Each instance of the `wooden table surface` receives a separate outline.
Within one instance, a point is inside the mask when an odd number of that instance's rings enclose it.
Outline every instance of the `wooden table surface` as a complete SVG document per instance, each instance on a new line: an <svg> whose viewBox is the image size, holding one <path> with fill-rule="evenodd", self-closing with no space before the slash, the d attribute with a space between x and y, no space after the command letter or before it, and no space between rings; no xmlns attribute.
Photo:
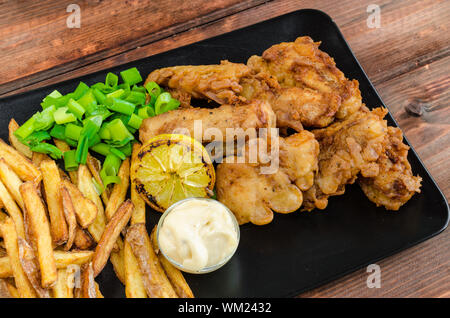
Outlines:
<svg viewBox="0 0 450 318"><path fill-rule="evenodd" d="M316 0L295 1L233 0L216 0L212 1L194 0L114 1L110 0L30 1L7 0L0 3L0 97L22 92L142 58L304 8L320 9L330 15L340 28L359 61L409 140L449 200L450 196L450 111L449 103L450 37L450 1L440 0L387 0L367 1L345 0L340 1ZM450 297L450 230L446 231L423 243L379 262L381 269L381 289L366 287L368 273L363 269L304 294L299 297ZM70 14L65 9L73 2L81 7L81 28L67 28L66 19ZM369 28L367 6L374 3L380 7L381 28ZM412 116L405 110L409 105L422 110L422 116Z"/></svg>

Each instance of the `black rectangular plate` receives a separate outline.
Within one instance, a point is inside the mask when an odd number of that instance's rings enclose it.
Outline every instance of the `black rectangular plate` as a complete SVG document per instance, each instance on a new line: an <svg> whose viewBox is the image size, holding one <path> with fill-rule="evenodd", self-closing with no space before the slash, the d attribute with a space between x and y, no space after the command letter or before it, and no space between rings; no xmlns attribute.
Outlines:
<svg viewBox="0 0 450 318"><path fill-rule="evenodd" d="M423 241L443 231L447 225L449 216L448 205L445 198L415 152L411 149L409 158L414 174L419 174L423 179L421 193L416 195L397 212L390 212L376 206L367 199L357 185L348 186L345 195L331 198L327 210L308 213L297 212L286 215L277 214L271 224L260 227L248 224L241 227L241 240L237 253L227 265L213 273L201 275L185 275L196 297L281 297L292 296L335 279ZM12 116L20 125L40 108L41 99L56 88L63 94L73 90L81 79L89 85L104 80L108 71L115 72L134 66L145 76L155 69L169 66L191 64L215 64L224 59L245 63L251 55L260 54L271 45L285 41L294 41L298 36L309 35L316 41L322 41L320 48L334 58L338 66L349 79L358 79L364 102L370 107L377 107L384 104L359 64L335 23L323 12L306 9L291 13L213 38L114 68L0 100L1 119L1 138L7 140L7 125ZM105 297L124 297L124 289L108 264L97 280ZM148 210L148 230L155 224L161 214ZM387 118L390 125L398 126L389 113Z"/></svg>

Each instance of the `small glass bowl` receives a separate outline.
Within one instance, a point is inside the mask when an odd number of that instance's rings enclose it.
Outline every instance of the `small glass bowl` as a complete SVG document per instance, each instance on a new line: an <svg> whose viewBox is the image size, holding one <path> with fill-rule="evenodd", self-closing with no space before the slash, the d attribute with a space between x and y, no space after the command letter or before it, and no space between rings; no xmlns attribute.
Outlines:
<svg viewBox="0 0 450 318"><path fill-rule="evenodd" d="M156 238L159 250L168 261L174 266L180 270L188 273L197 274L202 274L209 273L218 269L227 263L232 257L235 253L239 244L240 238L240 230L238 222L235 217L233 213L225 205L218 201L213 199L207 198L199 198L193 197L184 199L173 204L163 213L158 222L157 227ZM165 254L159 243L159 230L162 226L167 215L176 207L180 205L189 200L194 200L213 201L218 204L222 205L229 214L233 222L237 237L237 243L235 249L226 257L220 262L214 265L203 268L201 270L195 271L186 268L181 264L171 258Z"/></svg>

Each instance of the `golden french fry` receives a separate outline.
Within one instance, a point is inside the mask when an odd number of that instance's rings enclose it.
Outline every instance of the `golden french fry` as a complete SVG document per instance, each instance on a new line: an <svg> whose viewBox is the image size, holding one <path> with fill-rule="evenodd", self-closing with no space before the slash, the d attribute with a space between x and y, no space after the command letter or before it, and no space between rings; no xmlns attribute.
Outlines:
<svg viewBox="0 0 450 318"><path fill-rule="evenodd" d="M122 203L106 226L105 230L101 238L96 247L92 263L93 264L94 276L95 277L99 274L104 267L110 255L114 245L119 237L122 230L126 225L130 219L133 206L130 200L128 200Z"/></svg>
<svg viewBox="0 0 450 318"><path fill-rule="evenodd" d="M41 179L41 174L37 167L28 159L16 150L10 146L5 143L1 138L0 141L0 157L3 157L6 162L23 181L33 181L37 184Z"/></svg>
<svg viewBox="0 0 450 318"><path fill-rule="evenodd" d="M92 259L94 252L89 250L83 251L69 251L71 252L55 250L54 253L55 262L57 269L65 268L71 265L80 265L84 264L88 262ZM13 273L11 265L9 256L0 257L0 278L5 278L12 277Z"/></svg>
<svg viewBox="0 0 450 318"><path fill-rule="evenodd" d="M98 298L104 298L104 297L100 290L98 283L97 284L94 280L95 289L97 297Z"/></svg>
<svg viewBox="0 0 450 318"><path fill-rule="evenodd" d="M103 204L101 199L97 192L93 183L92 182L92 176L87 166L85 165L79 165L78 172L78 188L84 196L92 201L96 205L97 209L97 215L93 223L89 225L88 230L96 242L99 241L104 230L106 225L106 221L105 217Z"/></svg>
<svg viewBox="0 0 450 318"><path fill-rule="evenodd" d="M65 152L70 150L70 147L65 141L54 138L53 140L55 144L56 147L64 153ZM77 179L77 171L69 171L68 173L72 182L72 183L77 184L78 180Z"/></svg>
<svg viewBox="0 0 450 318"><path fill-rule="evenodd" d="M119 280L124 284L125 284L125 269L124 265L123 242L120 236L119 236L114 245L110 256L110 260L113 266L114 271ZM116 251L114 250L116 247Z"/></svg>
<svg viewBox="0 0 450 318"><path fill-rule="evenodd" d="M14 298L11 293L8 287L7 283L4 279L0 279L0 298Z"/></svg>
<svg viewBox="0 0 450 318"><path fill-rule="evenodd" d="M101 164L100 161L93 157L92 155L88 154L86 164L95 180L100 186L104 187L103 182L100 175L101 168ZM110 192L109 188L107 186L102 193L101 197L105 206L106 206L109 200Z"/></svg>
<svg viewBox="0 0 450 318"><path fill-rule="evenodd" d="M6 282L6 285L13 299L14 298L20 298L20 296L19 292L16 287L11 284L12 283Z"/></svg>
<svg viewBox="0 0 450 318"><path fill-rule="evenodd" d="M115 184L112 191L107 205L105 211L105 213L107 220L110 220L114 214L118 209L119 206L124 202L127 192L129 184L130 162L128 158L123 161L119 170L118 175L121 179L121 183Z"/></svg>
<svg viewBox="0 0 450 318"><path fill-rule="evenodd" d="M43 153L35 152L33 152L31 160L33 164L37 167L40 167L40 165L43 161L47 160L51 160L50 157Z"/></svg>
<svg viewBox="0 0 450 318"><path fill-rule="evenodd" d="M75 239L74 244L77 249L82 250L87 250L94 246L95 242L88 232L78 227L76 228Z"/></svg>
<svg viewBox="0 0 450 318"><path fill-rule="evenodd" d="M181 271L172 265L159 251L157 244L156 236L156 232L157 226L155 226L152 231L151 236L151 240L153 248L158 257L164 271L172 285L175 291L180 298L194 298L193 292L186 281Z"/></svg>
<svg viewBox="0 0 450 318"><path fill-rule="evenodd" d="M137 155L141 147L141 143L134 143L132 148L131 165L130 173L131 185L130 191L131 193L131 199L133 203L134 207L131 219L131 224L142 223L146 223L146 211L145 202L137 191L133 175L135 170L133 166L137 161Z"/></svg>
<svg viewBox="0 0 450 318"><path fill-rule="evenodd" d="M35 183L28 181L20 185L20 191L22 196L29 220L31 229L31 233L34 239L36 245L37 255L40 267L41 275L41 283L42 287L47 288L51 286L57 279L57 272L53 253L52 240L50 233L50 227L45 208L39 195Z"/></svg>
<svg viewBox="0 0 450 318"><path fill-rule="evenodd" d="M61 193L61 197L64 215L68 229L67 235L67 239L66 243L64 247L65 250L70 250L74 242L77 228L77 223L76 219L75 210L69 193L66 187L62 186L60 189Z"/></svg>
<svg viewBox="0 0 450 318"><path fill-rule="evenodd" d="M80 298L97 298L97 294L94 277L94 272L92 263L84 264L81 273L81 293Z"/></svg>
<svg viewBox="0 0 450 318"><path fill-rule="evenodd" d="M36 259L33 249L31 247L23 238L19 237L18 239L19 259L22 266L23 270L27 277L29 282L30 282L39 298L50 298L49 290L41 287L40 282L39 266Z"/></svg>
<svg viewBox="0 0 450 318"><path fill-rule="evenodd" d="M20 194L19 188L22 182L15 172L9 167L4 159L0 157L0 179L4 184L20 208L23 209L23 202L22 198Z"/></svg>
<svg viewBox="0 0 450 318"><path fill-rule="evenodd" d="M54 298L73 298L73 288L74 284L73 279L74 278L72 275L72 280L71 282L71 278L68 274L68 269L64 268L58 270L58 278L55 284L52 289L52 294Z"/></svg>
<svg viewBox="0 0 450 318"><path fill-rule="evenodd" d="M18 236L19 236L24 238L25 236L24 219L21 211L8 191L2 182L0 180L0 199L3 203L5 207L5 208L9 215L13 220L15 224Z"/></svg>
<svg viewBox="0 0 450 318"><path fill-rule="evenodd" d="M127 231L126 240L130 245L138 263L142 274L143 282L145 288L148 296L151 298L176 298L178 297L176 293L164 272L154 251L144 223L139 223L130 226Z"/></svg>
<svg viewBox="0 0 450 318"><path fill-rule="evenodd" d="M127 298L147 298L147 294L140 271L139 266L129 243L125 241L124 244L124 260L125 282L125 293Z"/></svg>
<svg viewBox="0 0 450 318"><path fill-rule="evenodd" d="M11 218L8 218L2 222L0 226L0 229L3 235L4 240L9 259L11 263L11 271L14 277L15 283L21 298L36 298L36 294L23 269L20 262L19 255L18 242L18 238L15 225Z"/></svg>
<svg viewBox="0 0 450 318"><path fill-rule="evenodd" d="M68 238L68 231L67 224L65 220L65 214L61 192L61 182L62 182L57 165L54 160L43 160L40 165L44 187L47 206L50 219L50 228L54 245L58 246L66 242Z"/></svg>
<svg viewBox="0 0 450 318"><path fill-rule="evenodd" d="M19 141L19 140L14 134L15 131L20 127L14 119L11 119L8 126L9 134L9 140L11 145L18 151L28 158L31 159L32 155L32 152L28 146Z"/></svg>
<svg viewBox="0 0 450 318"><path fill-rule="evenodd" d="M97 207L92 201L85 197L77 187L73 184L67 180L63 180L62 183L68 190L74 206L75 210L76 217L79 224L82 228L86 228L93 223L96 218L97 214Z"/></svg>

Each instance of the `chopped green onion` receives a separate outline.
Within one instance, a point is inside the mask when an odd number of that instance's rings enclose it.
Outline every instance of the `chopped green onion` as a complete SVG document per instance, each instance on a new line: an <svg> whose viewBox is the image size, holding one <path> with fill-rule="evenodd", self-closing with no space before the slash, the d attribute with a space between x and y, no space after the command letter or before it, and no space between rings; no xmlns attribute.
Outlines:
<svg viewBox="0 0 450 318"><path fill-rule="evenodd" d="M38 131L31 134L24 139L23 140L24 143L29 145L30 147L34 145L38 144L46 140L50 140L51 138L50 134L46 131Z"/></svg>
<svg viewBox="0 0 450 318"><path fill-rule="evenodd" d="M105 81L105 85L109 87L113 87L117 86L118 82L118 76L113 73L109 72L106 77Z"/></svg>
<svg viewBox="0 0 450 318"><path fill-rule="evenodd" d="M147 91L151 96L158 97L161 93L161 87L155 82L147 82L149 83L145 84L145 87Z"/></svg>
<svg viewBox="0 0 450 318"><path fill-rule="evenodd" d="M73 93L73 99L77 100L79 99L89 90L89 86L84 83L85 82L80 82L79 84Z"/></svg>
<svg viewBox="0 0 450 318"><path fill-rule="evenodd" d="M134 104L126 101L115 98L110 98L112 99L107 98L107 108L113 111L121 113L128 115L130 115L134 112L135 106Z"/></svg>
<svg viewBox="0 0 450 318"><path fill-rule="evenodd" d="M43 99L41 105L43 109L44 109L52 105L55 105L56 101L57 98L62 97L62 94L58 92L60 91L55 90L52 92Z"/></svg>
<svg viewBox="0 0 450 318"><path fill-rule="evenodd" d="M142 123L143 119L137 115L133 113L130 118L130 119L127 124L132 127L136 129L139 129Z"/></svg>
<svg viewBox="0 0 450 318"><path fill-rule="evenodd" d="M132 89L131 90L133 91L140 92L145 94L146 92L146 91L145 87L136 85L133 85Z"/></svg>
<svg viewBox="0 0 450 318"><path fill-rule="evenodd" d="M15 136L21 139L23 139L30 135L34 130L35 115L34 115L29 119L21 126L17 129L14 133Z"/></svg>
<svg viewBox="0 0 450 318"><path fill-rule="evenodd" d="M88 153L89 145L89 139L88 135L81 135L79 140L78 143L76 151L76 162L83 164L86 164L87 157Z"/></svg>
<svg viewBox="0 0 450 318"><path fill-rule="evenodd" d="M106 156L110 154L111 153L110 150L111 146L108 145L103 143L99 143L95 145L90 147L90 149L104 156Z"/></svg>
<svg viewBox="0 0 450 318"><path fill-rule="evenodd" d="M121 162L120 158L113 154L108 154L105 159L102 169L100 172L100 175L102 179L104 187L111 183L119 183L121 182L120 177L117 176L118 171L120 167Z"/></svg>
<svg viewBox="0 0 450 318"><path fill-rule="evenodd" d="M90 113L96 108L97 104L97 100L94 94L92 89L89 89L81 98L77 100L78 103L89 113Z"/></svg>
<svg viewBox="0 0 450 318"><path fill-rule="evenodd" d="M125 99L125 100L134 104L141 105L145 104L146 97L144 93L133 91L131 91Z"/></svg>
<svg viewBox="0 0 450 318"><path fill-rule="evenodd" d="M37 112L35 115L34 130L46 130L50 129L53 125L55 121L53 115L56 110L56 106L52 105L43 110L42 112Z"/></svg>
<svg viewBox="0 0 450 318"><path fill-rule="evenodd" d="M96 99L99 104L104 104L106 97L106 95L102 93L99 89L95 88L93 88L92 92Z"/></svg>
<svg viewBox="0 0 450 318"><path fill-rule="evenodd" d="M65 135L65 126L63 125L54 125L50 132L50 136L51 136L57 139L64 140L66 136Z"/></svg>
<svg viewBox="0 0 450 318"><path fill-rule="evenodd" d="M65 130L65 134L66 138L69 138L73 140L79 140L81 132L83 128L79 126L70 123L66 125Z"/></svg>
<svg viewBox="0 0 450 318"><path fill-rule="evenodd" d="M81 120L82 117L85 112L85 110L82 105L81 106L78 102L71 98L68 102L67 105L67 106L71 113L73 113L77 118Z"/></svg>
<svg viewBox="0 0 450 318"><path fill-rule="evenodd" d="M103 193L104 189L103 186L98 183L95 179L96 178L93 178L91 179L93 184L96 191L99 196Z"/></svg>
<svg viewBox="0 0 450 318"><path fill-rule="evenodd" d="M30 150L36 152L47 154L48 154L54 159L59 159L61 158L63 154L62 151L55 146L47 143L40 143L30 147Z"/></svg>
<svg viewBox="0 0 450 318"><path fill-rule="evenodd" d="M117 148L119 150L127 157L131 156L132 150L132 142L129 142L124 145L124 146Z"/></svg>
<svg viewBox="0 0 450 318"><path fill-rule="evenodd" d="M64 162L66 171L73 171L77 169L78 168L78 164L76 161L76 150L70 150L63 153Z"/></svg>
<svg viewBox="0 0 450 318"><path fill-rule="evenodd" d="M115 155L120 158L120 159L125 160L126 158L125 154L118 149L113 147L110 148L110 153L114 154Z"/></svg>
<svg viewBox="0 0 450 318"><path fill-rule="evenodd" d="M130 140L134 139L133 135L130 133L124 124L120 119L115 119L109 123L108 126L111 135L111 139L115 141L121 141L126 139L131 138Z"/></svg>
<svg viewBox="0 0 450 318"><path fill-rule="evenodd" d="M170 102L172 98L170 94L171 93L166 92L159 95L155 103L155 113L158 115L164 112L163 109L164 106Z"/></svg>
<svg viewBox="0 0 450 318"><path fill-rule="evenodd" d="M106 98L120 98L125 92L126 91L122 89L118 89L110 93L106 94Z"/></svg>
<svg viewBox="0 0 450 318"><path fill-rule="evenodd" d="M64 124L75 121L77 120L75 115L72 113L68 113L68 107L59 107L53 114L53 116L56 123L57 124L59 125Z"/></svg>
<svg viewBox="0 0 450 318"><path fill-rule="evenodd" d="M78 144L77 141L67 138L64 139L64 140L69 146L73 147L77 147Z"/></svg>
<svg viewBox="0 0 450 318"><path fill-rule="evenodd" d="M130 85L136 84L142 81L142 78L139 72L136 67L134 67L129 69L128 69L121 72L120 73L122 80Z"/></svg>

